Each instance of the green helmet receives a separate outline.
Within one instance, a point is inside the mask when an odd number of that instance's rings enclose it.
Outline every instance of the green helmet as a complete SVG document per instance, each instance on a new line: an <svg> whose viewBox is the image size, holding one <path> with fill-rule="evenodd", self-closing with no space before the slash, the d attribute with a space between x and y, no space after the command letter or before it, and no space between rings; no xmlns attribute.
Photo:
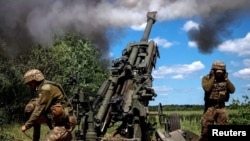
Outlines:
<svg viewBox="0 0 250 141"><path fill-rule="evenodd" d="M41 81L45 79L45 78L43 74L40 70L36 69L32 69L30 70L25 73L23 78L24 84L26 84L32 81Z"/></svg>
<svg viewBox="0 0 250 141"><path fill-rule="evenodd" d="M217 70L224 70L225 71L226 70L226 66L224 62L220 61L216 61L212 64L212 68L210 69Z"/></svg>

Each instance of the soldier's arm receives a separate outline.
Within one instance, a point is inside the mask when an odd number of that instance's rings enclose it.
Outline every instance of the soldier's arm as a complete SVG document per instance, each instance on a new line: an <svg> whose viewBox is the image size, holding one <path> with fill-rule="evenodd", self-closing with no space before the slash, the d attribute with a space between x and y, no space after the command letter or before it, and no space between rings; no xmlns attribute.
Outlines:
<svg viewBox="0 0 250 141"><path fill-rule="evenodd" d="M44 104L37 104L29 119L28 120L27 122L26 120L25 127L28 129L35 125L35 124L37 120L41 115L43 111L44 110L46 105Z"/></svg>
<svg viewBox="0 0 250 141"><path fill-rule="evenodd" d="M50 89L51 89L50 85L44 84L46 85L43 85L39 93L40 97L39 98L36 106L30 117L26 123L25 122L25 127L28 129L32 127L36 122L39 118L40 116L41 118L42 113L46 111L49 104L50 104L51 100Z"/></svg>
<svg viewBox="0 0 250 141"><path fill-rule="evenodd" d="M46 84L42 86L41 91L41 96L38 103L30 117L28 121L26 122L25 127L28 129L33 126L36 121L42 114L44 112L48 111L50 108L51 102L55 99L62 99L63 95L61 91L58 87L48 84Z"/></svg>
<svg viewBox="0 0 250 141"><path fill-rule="evenodd" d="M209 92L211 89L213 85L214 81L214 77L204 76L202 78L202 88L207 92Z"/></svg>
<svg viewBox="0 0 250 141"><path fill-rule="evenodd" d="M228 79L226 80L227 90L229 93L234 93L235 91L235 87L233 83Z"/></svg>

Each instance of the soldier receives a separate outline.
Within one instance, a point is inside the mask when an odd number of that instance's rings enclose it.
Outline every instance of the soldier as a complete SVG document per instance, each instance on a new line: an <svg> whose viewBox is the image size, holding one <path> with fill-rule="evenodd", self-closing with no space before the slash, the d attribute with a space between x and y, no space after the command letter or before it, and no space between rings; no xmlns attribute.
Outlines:
<svg viewBox="0 0 250 141"><path fill-rule="evenodd" d="M201 136L200 141L207 141L208 135L208 125L211 125L215 124L220 125L224 125L228 124L228 116L225 104L229 99L230 95L231 94L235 92L235 88L232 82L229 80L227 71L226 70L226 66L224 62L220 61L215 61L212 65L211 69L210 74L207 75L202 77L202 87L205 93L204 98L205 103L205 107L204 112L201 118L201 123L202 127L201 132Z"/></svg>
<svg viewBox="0 0 250 141"><path fill-rule="evenodd" d="M20 129L24 132L32 127L38 127L36 126L43 123L47 123L50 128L50 131L46 137L45 141L69 141L73 138L71 132L74 128L76 124L76 118L73 112L73 108L67 99L63 89L60 85L54 82L46 80L43 74L40 70L36 69L31 69L25 73L23 79L25 84L26 84L32 89L36 91L38 95L35 103L34 101L26 105L25 111L30 110L30 114L31 113L29 118L26 122Z"/></svg>

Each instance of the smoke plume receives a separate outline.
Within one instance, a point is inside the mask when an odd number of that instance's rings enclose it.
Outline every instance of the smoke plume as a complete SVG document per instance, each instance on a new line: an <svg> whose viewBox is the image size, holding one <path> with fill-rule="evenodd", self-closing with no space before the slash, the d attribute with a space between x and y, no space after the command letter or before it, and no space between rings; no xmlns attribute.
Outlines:
<svg viewBox="0 0 250 141"><path fill-rule="evenodd" d="M28 0L30 1L24 0L0 0L0 47L4 43L9 47L4 50L10 55L15 55L30 48L33 44L49 45L53 43L53 37L62 35L69 32L82 34L94 42L98 47L104 51L108 51L110 44L119 37L120 32L114 32L118 29L129 26L143 24L146 20L146 13L149 11L157 11L157 21L172 20L179 18L187 18L195 16L201 16L201 25L199 31L192 31L190 34L190 39L196 41L203 52L210 52L212 47L216 46L220 42L219 37L220 32L225 32L227 26L236 18L224 15L227 11L239 11L250 7L250 0L165 0L94 0ZM213 27L217 22L221 23L220 25ZM219 18L214 18L214 12L218 17ZM224 16L218 16L219 13Z"/></svg>
<svg viewBox="0 0 250 141"><path fill-rule="evenodd" d="M203 53L212 53L213 49L215 48L222 42L223 38L223 37L227 37L230 36L230 32L227 27L234 21L234 18L236 18L235 12L229 11L225 12L227 13L214 13L202 16L201 18L201 22L198 29L196 28L191 29L188 33L190 40L195 41L198 46L200 52Z"/></svg>

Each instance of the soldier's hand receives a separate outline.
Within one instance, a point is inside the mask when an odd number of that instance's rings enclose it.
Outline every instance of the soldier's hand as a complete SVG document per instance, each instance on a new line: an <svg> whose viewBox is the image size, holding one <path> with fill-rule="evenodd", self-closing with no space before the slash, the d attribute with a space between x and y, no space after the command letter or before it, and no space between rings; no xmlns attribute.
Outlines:
<svg viewBox="0 0 250 141"><path fill-rule="evenodd" d="M24 124L21 128L22 132L25 132L27 129L25 125Z"/></svg>
<svg viewBox="0 0 250 141"><path fill-rule="evenodd" d="M228 80L228 73L226 72L224 76L224 79L227 80Z"/></svg>
<svg viewBox="0 0 250 141"><path fill-rule="evenodd" d="M215 73L214 75L214 70L211 69L209 74L210 78L214 77Z"/></svg>

